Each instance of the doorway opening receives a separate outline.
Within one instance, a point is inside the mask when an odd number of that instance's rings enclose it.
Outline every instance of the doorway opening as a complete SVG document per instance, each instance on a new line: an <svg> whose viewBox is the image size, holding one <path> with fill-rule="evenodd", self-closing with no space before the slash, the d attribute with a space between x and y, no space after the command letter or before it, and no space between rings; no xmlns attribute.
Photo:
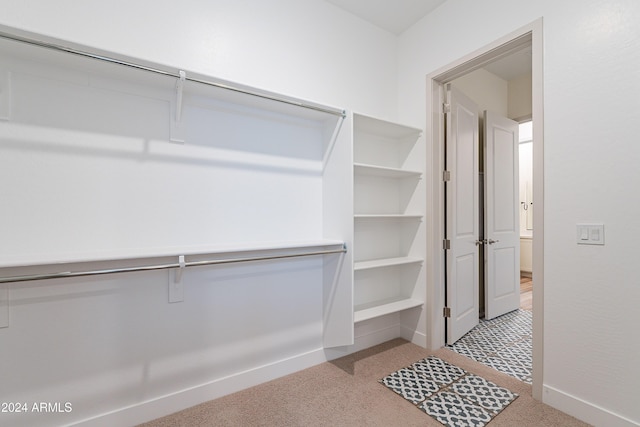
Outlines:
<svg viewBox="0 0 640 427"><path fill-rule="evenodd" d="M444 183L446 179L445 168L445 150L444 141L445 131L443 106L446 99L446 85L454 80L524 49L531 49L531 85L532 89L531 114L533 121L533 202L536 208L533 212L533 227L536 231L532 238L533 248L532 274L536 289L533 295L533 398L542 399L543 342L543 292L544 288L543 261L543 229L544 225L543 186L543 137L542 66L542 20L540 19L506 36L475 52L469 54L427 76L428 101L427 106L427 127L433 131L427 136L431 149L428 161L433 172L429 177L427 197L432 207L432 214L428 221L428 246L431 253L428 259L429 274L427 280L428 322L427 326L429 347L435 349L445 345L445 293L444 284L447 271L443 246L445 234L445 194Z"/></svg>

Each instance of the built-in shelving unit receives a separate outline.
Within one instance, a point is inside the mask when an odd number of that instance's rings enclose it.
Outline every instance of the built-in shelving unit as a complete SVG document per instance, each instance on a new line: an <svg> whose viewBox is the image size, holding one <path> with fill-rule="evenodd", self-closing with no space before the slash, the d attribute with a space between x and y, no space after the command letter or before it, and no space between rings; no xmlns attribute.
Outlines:
<svg viewBox="0 0 640 427"><path fill-rule="evenodd" d="M425 214L416 192L423 173L420 169L420 160L416 158L415 146L422 130L354 113L354 264L354 324L371 319L424 306L424 299L416 286L424 261L424 254L420 250L418 233Z"/></svg>

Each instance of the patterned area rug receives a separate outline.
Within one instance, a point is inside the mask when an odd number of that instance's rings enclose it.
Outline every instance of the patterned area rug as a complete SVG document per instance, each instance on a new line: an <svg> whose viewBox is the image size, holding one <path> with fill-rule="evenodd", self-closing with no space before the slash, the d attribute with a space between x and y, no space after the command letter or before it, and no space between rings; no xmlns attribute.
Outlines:
<svg viewBox="0 0 640 427"><path fill-rule="evenodd" d="M510 404L519 395L475 375L469 373L434 356L416 362L410 366L399 370L380 380L382 384L401 396L444 425L452 427L464 427L469 426L480 427L484 426L494 417Z"/></svg>
<svg viewBox="0 0 640 427"><path fill-rule="evenodd" d="M491 320L481 320L477 326L452 345L447 348L497 370L519 379L528 384L532 384L532 312L525 310L519 309Z"/></svg>

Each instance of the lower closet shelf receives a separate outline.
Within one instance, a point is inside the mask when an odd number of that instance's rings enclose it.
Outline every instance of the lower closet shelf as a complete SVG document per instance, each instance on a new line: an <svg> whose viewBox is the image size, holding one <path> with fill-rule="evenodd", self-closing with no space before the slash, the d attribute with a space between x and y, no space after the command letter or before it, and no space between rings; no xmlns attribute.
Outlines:
<svg viewBox="0 0 640 427"><path fill-rule="evenodd" d="M414 264L421 263L424 261L422 258L412 257L397 257L393 258L388 258L372 260L364 261L359 261L354 263L354 271L385 267L395 266L409 264Z"/></svg>
<svg viewBox="0 0 640 427"><path fill-rule="evenodd" d="M416 307L422 306L424 302L422 301L410 298L403 298L401 299L396 298L392 299L380 301L355 307L354 318L354 323L356 323L367 320Z"/></svg>

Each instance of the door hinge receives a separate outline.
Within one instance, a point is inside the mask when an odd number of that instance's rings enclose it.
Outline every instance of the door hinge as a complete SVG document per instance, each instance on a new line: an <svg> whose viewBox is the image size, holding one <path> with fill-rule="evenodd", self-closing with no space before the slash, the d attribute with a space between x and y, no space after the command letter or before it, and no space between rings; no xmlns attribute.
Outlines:
<svg viewBox="0 0 640 427"><path fill-rule="evenodd" d="M451 105L447 103L443 103L443 113L450 113L451 111Z"/></svg>
<svg viewBox="0 0 640 427"><path fill-rule="evenodd" d="M452 317L451 316L451 309L448 307L444 307L443 310L443 317L448 318Z"/></svg>
<svg viewBox="0 0 640 427"><path fill-rule="evenodd" d="M451 241L448 239L444 239L443 242L443 249L447 250L451 249Z"/></svg>
<svg viewBox="0 0 640 427"><path fill-rule="evenodd" d="M450 181L451 179L451 172L446 170L444 171L443 172L443 181L446 182Z"/></svg>

